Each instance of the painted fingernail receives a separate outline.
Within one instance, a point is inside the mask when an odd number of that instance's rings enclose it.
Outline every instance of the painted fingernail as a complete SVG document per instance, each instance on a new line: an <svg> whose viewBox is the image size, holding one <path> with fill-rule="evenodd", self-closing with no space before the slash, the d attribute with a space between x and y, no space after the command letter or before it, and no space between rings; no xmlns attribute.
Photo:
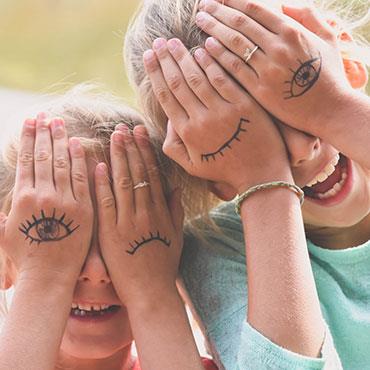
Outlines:
<svg viewBox="0 0 370 370"><path fill-rule="evenodd" d="M204 49L200 48L195 51L194 55L197 61L202 61L206 55L206 53Z"/></svg>
<svg viewBox="0 0 370 370"><path fill-rule="evenodd" d="M205 46L208 48L215 48L221 45L219 43L215 38L212 37L211 37L207 38L207 39L205 43Z"/></svg>
<svg viewBox="0 0 370 370"><path fill-rule="evenodd" d="M166 44L166 40L162 38L157 38L159 39L154 40L153 44L153 48L156 50L159 50L163 48Z"/></svg>
<svg viewBox="0 0 370 370"><path fill-rule="evenodd" d="M180 40L178 39L172 39L167 42L168 50L169 48L170 52L175 52L176 50L180 45Z"/></svg>
<svg viewBox="0 0 370 370"><path fill-rule="evenodd" d="M153 50L149 49L150 50L146 50L143 55L143 58L145 62L151 62L155 60L155 54Z"/></svg>

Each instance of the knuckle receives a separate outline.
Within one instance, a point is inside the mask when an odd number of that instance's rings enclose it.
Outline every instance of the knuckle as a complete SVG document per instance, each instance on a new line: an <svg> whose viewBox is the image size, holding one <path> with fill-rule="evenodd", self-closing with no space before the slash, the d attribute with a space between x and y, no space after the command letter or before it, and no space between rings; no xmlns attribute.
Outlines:
<svg viewBox="0 0 370 370"><path fill-rule="evenodd" d="M115 207L115 199L113 197L109 196L105 197L103 197L100 201L100 203L101 207L105 209L109 209Z"/></svg>
<svg viewBox="0 0 370 370"><path fill-rule="evenodd" d="M240 34L234 33L230 36L230 42L233 47L238 48L242 46L243 42L243 38Z"/></svg>
<svg viewBox="0 0 370 370"><path fill-rule="evenodd" d="M246 21L246 17L244 15L240 14L237 14L232 16L230 21L231 25L231 27L235 28L239 28L244 25Z"/></svg>
<svg viewBox="0 0 370 370"><path fill-rule="evenodd" d="M299 30L296 29L290 26L289 26L285 28L284 33L286 39L290 41L293 41L298 39L300 34Z"/></svg>
<svg viewBox="0 0 370 370"><path fill-rule="evenodd" d="M180 76L178 75L173 75L169 77L168 78L168 85L171 90L176 91L180 88L182 82Z"/></svg>
<svg viewBox="0 0 370 370"><path fill-rule="evenodd" d="M33 193L29 192L23 192L17 196L17 200L18 204L25 207L29 207L30 205L34 203L35 198Z"/></svg>
<svg viewBox="0 0 370 370"><path fill-rule="evenodd" d="M195 89L199 87L202 83L202 78L200 74L194 73L188 77L188 80L190 88Z"/></svg>
<svg viewBox="0 0 370 370"><path fill-rule="evenodd" d="M63 156L55 158L54 167L58 169L67 169L69 166L69 162L66 157Z"/></svg>
<svg viewBox="0 0 370 370"><path fill-rule="evenodd" d="M216 88L220 88L224 86L226 83L226 76L224 74L220 73L218 74L216 74L213 78L213 82L216 87Z"/></svg>
<svg viewBox="0 0 370 370"><path fill-rule="evenodd" d="M133 185L132 180L130 176L123 176L125 177L121 177L118 181L117 184L119 188L124 190L131 189Z"/></svg>
<svg viewBox="0 0 370 370"><path fill-rule="evenodd" d="M154 165L153 165L147 169L147 171L150 177L156 180L160 179L160 171L158 166Z"/></svg>
<svg viewBox="0 0 370 370"><path fill-rule="evenodd" d="M163 88L158 88L154 91L155 95L160 103L165 103L169 100L170 96L168 89L161 87Z"/></svg>
<svg viewBox="0 0 370 370"><path fill-rule="evenodd" d="M230 66L230 70L232 74L239 74L243 66L244 62L242 62L242 60L238 58L233 58L231 61Z"/></svg>
<svg viewBox="0 0 370 370"><path fill-rule="evenodd" d="M71 177L74 182L81 183L86 183L87 179L87 178L86 174L80 171L73 171L71 175Z"/></svg>
<svg viewBox="0 0 370 370"><path fill-rule="evenodd" d="M41 195L38 201L38 204L41 209L49 208L55 204L55 200L52 194L47 193L42 195Z"/></svg>
<svg viewBox="0 0 370 370"><path fill-rule="evenodd" d="M43 162L49 160L50 158L50 153L48 151L44 150L40 150L35 153L35 161L39 162Z"/></svg>
<svg viewBox="0 0 370 370"><path fill-rule="evenodd" d="M32 152L26 151L21 151L19 155L19 160L20 164L27 166L33 164L34 156Z"/></svg>
<svg viewBox="0 0 370 370"><path fill-rule="evenodd" d="M143 163L137 163L135 166L135 171L140 178L141 180L141 178L145 173L145 167Z"/></svg>

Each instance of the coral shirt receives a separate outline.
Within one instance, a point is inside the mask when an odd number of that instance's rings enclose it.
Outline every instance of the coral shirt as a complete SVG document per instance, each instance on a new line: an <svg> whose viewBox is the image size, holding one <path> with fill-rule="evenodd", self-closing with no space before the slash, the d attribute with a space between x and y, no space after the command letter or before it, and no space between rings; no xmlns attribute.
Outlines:
<svg viewBox="0 0 370 370"><path fill-rule="evenodd" d="M205 370L218 370L218 368L212 360L204 358L202 358L202 362ZM133 369L134 370L141 370L139 363L139 361L136 361L135 365Z"/></svg>

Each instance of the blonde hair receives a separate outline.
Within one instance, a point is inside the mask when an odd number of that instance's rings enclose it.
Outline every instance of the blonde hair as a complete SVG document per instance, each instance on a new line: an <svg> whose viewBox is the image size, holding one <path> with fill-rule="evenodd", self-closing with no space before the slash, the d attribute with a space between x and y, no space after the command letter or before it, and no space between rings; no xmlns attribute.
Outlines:
<svg viewBox="0 0 370 370"><path fill-rule="evenodd" d="M164 138L166 130L167 118L153 92L150 81L145 72L142 58L145 51L152 48L152 44L155 39L161 37L167 39L180 38L188 50L192 51L203 44L208 36L198 28L195 22L195 16L197 12L199 0L144 0L132 21L126 34L124 49L124 56L130 82L138 94L139 101L144 111L151 119L151 123L159 133L160 137ZM361 34L365 32L366 27L369 23L370 11L367 6L367 12L365 16L361 16L364 9L355 1L347 1L345 6L339 0L316 0L315 5L328 20L334 20L338 25L338 32L344 30L358 37L357 41L351 43L339 41L342 51L351 58L359 60L370 66L370 49ZM202 181L193 179L188 175L184 175L188 182L194 185L193 192L197 191L198 185L202 189ZM197 193L194 199L198 200L201 194ZM204 194L205 199L211 200L208 195Z"/></svg>
<svg viewBox="0 0 370 370"><path fill-rule="evenodd" d="M106 93L97 92L96 86L86 84L77 86L62 96L53 99L39 109L44 111L51 117L60 117L64 119L67 131L69 137L79 137L87 155L92 156L97 160L103 158L109 164L109 150L110 136L118 123L125 123L130 129L139 124L145 125L143 117L137 112L125 105L121 101ZM19 138L15 137L7 145L0 158L0 210L6 214L10 211L15 178L19 145ZM168 168L172 163L162 153L158 140L155 136L151 134L151 140L156 151L160 171L165 194L169 193L174 187L178 187L176 180L168 175ZM7 314L6 296L1 291L4 286L4 276L6 260L0 249L0 318Z"/></svg>

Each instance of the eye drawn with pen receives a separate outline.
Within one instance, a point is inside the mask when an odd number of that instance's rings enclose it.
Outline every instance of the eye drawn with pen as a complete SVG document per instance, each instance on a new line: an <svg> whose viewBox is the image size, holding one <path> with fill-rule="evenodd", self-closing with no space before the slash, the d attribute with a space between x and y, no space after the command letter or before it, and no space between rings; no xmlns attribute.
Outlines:
<svg viewBox="0 0 370 370"><path fill-rule="evenodd" d="M134 240L134 242L129 244L131 248L130 250L126 250L127 253L132 255L136 253L137 250L146 244L147 244L153 241L157 241L161 242L164 246L169 247L170 247L171 243L172 242L165 237L162 237L159 232L158 230L157 233L150 232L148 237L143 236L141 240Z"/></svg>
<svg viewBox="0 0 370 370"><path fill-rule="evenodd" d="M46 217L45 212L41 209L41 217L36 219L36 215L32 215L33 223L26 219L26 223L22 223L19 229L22 233L26 235L25 240L30 239L30 245L34 242L39 243L46 242L59 241L65 238L73 233L80 225L73 228L70 227L74 221L72 220L67 225L64 221L66 215L65 213L59 218L56 217L56 211L54 208L52 216Z"/></svg>
<svg viewBox="0 0 370 370"><path fill-rule="evenodd" d="M289 99L303 95L306 92L312 87L318 79L321 71L322 63L322 59L320 54L319 57L313 58L311 55L311 59L305 62L298 60L300 66L296 71L290 69L293 74L293 78L289 81L285 81L285 84L289 85L288 90L283 92L285 93L284 99Z"/></svg>
<svg viewBox="0 0 370 370"><path fill-rule="evenodd" d="M208 162L210 158L214 160L216 160L216 156L219 155L224 156L224 151L227 149L232 149L231 144L234 140L237 141L241 141L239 137L242 132L246 132L247 130L242 126L245 124L251 122L245 118L241 118L237 128L235 132L229 140L218 149L215 151L210 153L202 154L201 155L201 159L202 161L206 161Z"/></svg>

